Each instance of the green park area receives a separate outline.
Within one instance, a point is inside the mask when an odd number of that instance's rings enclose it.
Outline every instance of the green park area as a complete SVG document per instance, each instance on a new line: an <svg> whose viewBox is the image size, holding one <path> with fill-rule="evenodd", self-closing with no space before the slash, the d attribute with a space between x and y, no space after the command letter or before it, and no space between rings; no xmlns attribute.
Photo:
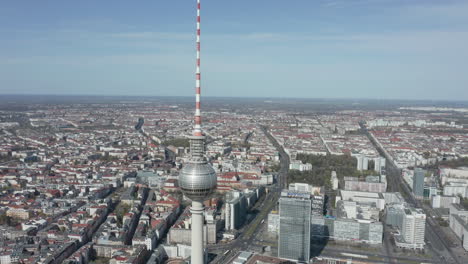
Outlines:
<svg viewBox="0 0 468 264"><path fill-rule="evenodd" d="M175 138L173 139L167 140L161 143L166 146L183 147L189 147L190 145L189 139L185 138Z"/></svg>
<svg viewBox="0 0 468 264"><path fill-rule="evenodd" d="M336 171L339 180L342 181L345 176L358 177L364 177L370 175L378 175L378 173L372 170L361 171L357 170L357 159L349 155L322 155L298 154L296 158L304 163L308 163L312 164L312 170L306 171L290 170L288 174L288 183L298 182L310 184L316 186L326 186L328 190L331 186L330 180L332 171ZM373 166L371 161L368 167L372 168Z"/></svg>

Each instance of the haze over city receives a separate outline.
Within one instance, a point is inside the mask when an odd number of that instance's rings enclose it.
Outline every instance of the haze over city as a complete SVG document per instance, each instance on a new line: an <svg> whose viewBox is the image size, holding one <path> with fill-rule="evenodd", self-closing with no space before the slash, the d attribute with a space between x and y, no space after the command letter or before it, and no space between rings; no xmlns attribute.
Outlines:
<svg viewBox="0 0 468 264"><path fill-rule="evenodd" d="M468 2L460 0L427 1L380 0L262 1L209 1L204 10L203 44L204 60L203 88L205 96L242 97L351 98L455 100L468 100L468 47ZM11 1L3 3L0 10L0 94L120 95L161 96L188 96L192 95L194 64L193 8L184 1L143 1L136 3L125 1L53 1L25 2Z"/></svg>

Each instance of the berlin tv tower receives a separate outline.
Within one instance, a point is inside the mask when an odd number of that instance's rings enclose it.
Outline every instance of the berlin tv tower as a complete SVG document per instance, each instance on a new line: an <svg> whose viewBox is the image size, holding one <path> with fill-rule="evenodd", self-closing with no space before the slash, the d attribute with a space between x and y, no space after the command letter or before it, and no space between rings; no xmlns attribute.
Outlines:
<svg viewBox="0 0 468 264"><path fill-rule="evenodd" d="M217 180L216 173L205 157L205 148L206 138L202 131L201 126L200 96L201 92L200 55L200 0L197 0L197 16L196 51L197 56L196 65L196 87L195 85L196 96L195 123L192 136L189 137L190 145L190 150L191 156L188 163L185 164L180 173L179 178L179 184L182 191L186 196L192 200L191 212L192 214L191 226L192 230L191 241L191 263L196 264L205 264L204 258L203 241L204 210L203 201L206 200L216 187Z"/></svg>

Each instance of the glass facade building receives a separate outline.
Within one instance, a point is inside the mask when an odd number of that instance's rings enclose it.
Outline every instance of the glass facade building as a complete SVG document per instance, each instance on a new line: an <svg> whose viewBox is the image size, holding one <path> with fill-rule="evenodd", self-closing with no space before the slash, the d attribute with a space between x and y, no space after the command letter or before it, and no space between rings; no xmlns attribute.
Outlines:
<svg viewBox="0 0 468 264"><path fill-rule="evenodd" d="M416 168L414 171L413 182L413 192L415 196L419 197L423 197L424 195L424 182L426 171L420 168Z"/></svg>
<svg viewBox="0 0 468 264"><path fill-rule="evenodd" d="M278 242L279 248L277 257L295 261L308 262L310 258L310 243L311 239L310 235L311 231L311 212L312 202L310 197L310 193L294 191L283 191L279 203L279 237Z"/></svg>

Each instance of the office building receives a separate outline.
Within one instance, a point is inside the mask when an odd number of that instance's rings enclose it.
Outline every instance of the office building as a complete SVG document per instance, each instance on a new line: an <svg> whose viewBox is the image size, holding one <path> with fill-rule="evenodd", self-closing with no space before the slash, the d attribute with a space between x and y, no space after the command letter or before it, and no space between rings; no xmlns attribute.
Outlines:
<svg viewBox="0 0 468 264"><path fill-rule="evenodd" d="M279 201L279 211L280 219L278 245L278 257L295 261L304 261L308 262L310 258L310 238L311 216L311 211L312 201L308 192L292 191L284 190Z"/></svg>
<svg viewBox="0 0 468 264"><path fill-rule="evenodd" d="M424 195L424 182L426 171L420 168L415 168L414 172L413 181L413 194L418 198L422 198Z"/></svg>
<svg viewBox="0 0 468 264"><path fill-rule="evenodd" d="M246 197L243 192L235 191L227 193L226 197L225 208L225 230L232 230L240 228L244 222L246 217L247 211L247 204Z"/></svg>

